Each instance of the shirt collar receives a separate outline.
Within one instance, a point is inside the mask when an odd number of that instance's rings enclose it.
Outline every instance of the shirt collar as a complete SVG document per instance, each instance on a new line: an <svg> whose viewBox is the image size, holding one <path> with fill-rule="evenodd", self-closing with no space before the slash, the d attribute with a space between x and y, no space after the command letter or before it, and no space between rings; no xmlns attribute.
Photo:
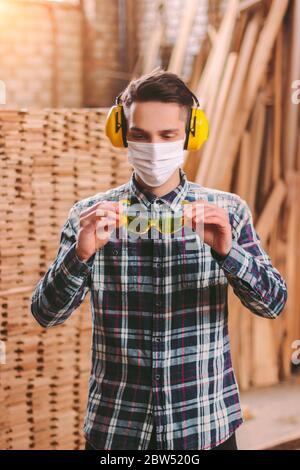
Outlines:
<svg viewBox="0 0 300 470"><path fill-rule="evenodd" d="M185 197L188 191L188 182L186 174L183 169L179 166L180 178L180 182L177 187L172 190L166 194L159 197L154 194L150 191L143 188L137 180L135 171L134 170L130 179L129 184L130 189L135 195L140 202L144 204L148 208L156 201L160 200L169 205L172 210L175 210L177 207Z"/></svg>

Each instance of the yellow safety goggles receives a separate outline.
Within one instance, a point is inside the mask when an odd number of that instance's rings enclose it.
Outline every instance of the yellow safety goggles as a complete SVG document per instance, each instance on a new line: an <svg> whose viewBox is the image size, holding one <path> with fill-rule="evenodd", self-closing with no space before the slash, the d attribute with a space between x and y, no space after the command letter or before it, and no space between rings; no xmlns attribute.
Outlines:
<svg viewBox="0 0 300 470"><path fill-rule="evenodd" d="M125 212L121 214L121 226L124 225L128 231L137 234L144 234L152 228L150 227L154 227L161 233L168 234L172 234L177 232L183 228L184 224L184 216L181 212L179 213L161 213L159 217L149 217L147 213L143 213L143 211L137 210L133 210L131 213L129 200L121 200L120 202L130 207L128 212L126 207ZM189 201L183 201L184 203Z"/></svg>

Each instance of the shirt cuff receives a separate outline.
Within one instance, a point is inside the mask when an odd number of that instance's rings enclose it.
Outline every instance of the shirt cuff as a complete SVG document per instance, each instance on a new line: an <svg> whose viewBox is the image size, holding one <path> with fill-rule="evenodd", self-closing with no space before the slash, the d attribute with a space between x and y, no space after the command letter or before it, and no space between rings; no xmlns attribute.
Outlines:
<svg viewBox="0 0 300 470"><path fill-rule="evenodd" d="M65 269L71 276L83 278L85 275L89 274L92 268L95 256L95 252L87 261L80 260L76 252L76 241L74 243L65 254L63 263Z"/></svg>
<svg viewBox="0 0 300 470"><path fill-rule="evenodd" d="M229 274L242 278L247 271L250 261L251 256L244 248L239 245L235 239L233 239L231 248L229 252L225 257L218 254L211 247L211 253L214 258L222 269Z"/></svg>
<svg viewBox="0 0 300 470"><path fill-rule="evenodd" d="M228 254L226 256L222 255L221 255L218 253L211 247L211 253L214 258L218 261L222 261L226 258Z"/></svg>

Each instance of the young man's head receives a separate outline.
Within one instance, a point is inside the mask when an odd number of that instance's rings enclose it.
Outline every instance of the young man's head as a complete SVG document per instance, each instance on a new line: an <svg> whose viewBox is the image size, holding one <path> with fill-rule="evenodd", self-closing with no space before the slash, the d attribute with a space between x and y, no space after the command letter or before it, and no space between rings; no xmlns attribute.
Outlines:
<svg viewBox="0 0 300 470"><path fill-rule="evenodd" d="M184 150L184 144L186 137L186 128L189 111L193 103L193 97L183 82L176 74L167 72L159 67L151 72L131 81L121 95L121 99L126 119L127 129L126 135L128 146L128 158L135 170L138 181L143 183L148 189L156 188L155 192L159 195L178 184L179 180L179 166L183 164Z"/></svg>
<svg viewBox="0 0 300 470"><path fill-rule="evenodd" d="M182 80L176 74L165 71L158 67L151 72L131 81L122 93L121 98L123 104L127 125L127 139L132 141L147 142L151 143L160 142L174 141L185 138L185 131L189 110L193 104L193 99Z"/></svg>

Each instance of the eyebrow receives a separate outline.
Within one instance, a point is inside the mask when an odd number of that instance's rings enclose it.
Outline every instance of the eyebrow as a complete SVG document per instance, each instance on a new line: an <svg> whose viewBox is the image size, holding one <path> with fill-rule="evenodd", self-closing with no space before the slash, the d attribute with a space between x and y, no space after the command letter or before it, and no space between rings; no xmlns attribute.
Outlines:
<svg viewBox="0 0 300 470"><path fill-rule="evenodd" d="M143 132L147 134L149 133L145 130L144 129L133 126L128 130L134 130ZM167 129L161 130L158 132L166 132L179 131L179 129L175 129L176 128L172 129Z"/></svg>

